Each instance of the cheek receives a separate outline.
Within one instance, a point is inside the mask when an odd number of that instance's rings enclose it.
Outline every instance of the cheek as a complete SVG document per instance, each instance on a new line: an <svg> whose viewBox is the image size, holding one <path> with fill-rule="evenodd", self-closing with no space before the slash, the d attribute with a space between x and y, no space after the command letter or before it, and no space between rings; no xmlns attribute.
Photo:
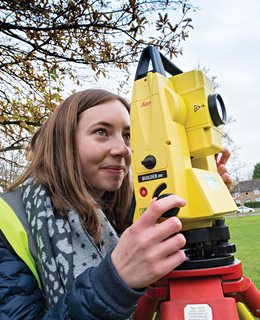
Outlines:
<svg viewBox="0 0 260 320"><path fill-rule="evenodd" d="M83 162L85 162L86 157L85 152L86 154L85 149L80 143L77 143L77 150L78 156L81 164L82 166Z"/></svg>
<svg viewBox="0 0 260 320"><path fill-rule="evenodd" d="M91 153L89 152L90 148L88 144L87 146L81 139L77 139L76 143L77 147L77 151L81 167L81 168L84 173L85 174L88 169L88 164L90 163L91 159L90 155Z"/></svg>
<svg viewBox="0 0 260 320"><path fill-rule="evenodd" d="M126 167L128 168L127 172L129 172L131 164L131 156L128 156L125 160Z"/></svg>
<svg viewBox="0 0 260 320"><path fill-rule="evenodd" d="M85 175L93 174L93 170L97 170L97 168L102 162L104 158L104 153L102 149L97 147L97 143L87 139L78 145L78 154L80 162L81 168Z"/></svg>
<svg viewBox="0 0 260 320"><path fill-rule="evenodd" d="M131 164L131 159L132 159L131 155L132 157L131 150L129 147L129 154L126 159L126 160L130 167Z"/></svg>
<svg viewBox="0 0 260 320"><path fill-rule="evenodd" d="M89 154L88 152L85 152L85 150L80 150L83 152L79 153L79 159L80 163L81 171L84 176L89 179L91 177L96 174L95 169L96 171L96 167L95 160Z"/></svg>
<svg viewBox="0 0 260 320"><path fill-rule="evenodd" d="M90 139L84 135L79 133L76 137L76 145L78 154L80 161L84 163L88 161L87 159L89 159L91 154L90 150L92 150L94 146L92 144Z"/></svg>

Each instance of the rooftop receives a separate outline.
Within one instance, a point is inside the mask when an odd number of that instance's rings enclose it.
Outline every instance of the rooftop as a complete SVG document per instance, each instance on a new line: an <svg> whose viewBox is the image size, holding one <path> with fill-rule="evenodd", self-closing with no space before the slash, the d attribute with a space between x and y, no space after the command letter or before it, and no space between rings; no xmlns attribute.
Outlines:
<svg viewBox="0 0 260 320"><path fill-rule="evenodd" d="M248 192L256 190L260 190L260 179L255 179L253 180L242 181L238 183L237 183L231 191L231 193L240 192Z"/></svg>

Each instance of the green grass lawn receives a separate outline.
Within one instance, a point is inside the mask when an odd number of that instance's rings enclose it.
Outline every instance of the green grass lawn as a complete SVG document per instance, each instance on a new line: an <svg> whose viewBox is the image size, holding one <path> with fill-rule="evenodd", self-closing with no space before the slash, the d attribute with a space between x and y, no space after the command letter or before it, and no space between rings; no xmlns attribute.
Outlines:
<svg viewBox="0 0 260 320"><path fill-rule="evenodd" d="M252 280L256 287L260 290L260 215L254 216L249 214L245 216L230 217L226 217L226 223L229 227L231 238L229 242L235 243L236 247L236 252L235 257L241 260L243 268L243 274Z"/></svg>

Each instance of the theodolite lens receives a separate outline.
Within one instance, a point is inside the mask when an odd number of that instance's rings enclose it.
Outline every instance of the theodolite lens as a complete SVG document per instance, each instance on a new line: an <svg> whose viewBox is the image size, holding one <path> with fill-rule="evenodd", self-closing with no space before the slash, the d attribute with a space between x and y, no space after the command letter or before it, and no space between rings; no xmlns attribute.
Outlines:
<svg viewBox="0 0 260 320"><path fill-rule="evenodd" d="M211 118L213 122L216 127L225 123L226 121L226 111L224 103L222 98L219 94L215 93L216 94L210 94L208 97L208 105Z"/></svg>

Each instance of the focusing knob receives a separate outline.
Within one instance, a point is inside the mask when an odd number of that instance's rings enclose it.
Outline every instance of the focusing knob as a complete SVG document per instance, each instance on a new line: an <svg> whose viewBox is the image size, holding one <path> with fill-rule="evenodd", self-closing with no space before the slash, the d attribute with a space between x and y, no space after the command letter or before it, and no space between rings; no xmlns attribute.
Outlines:
<svg viewBox="0 0 260 320"><path fill-rule="evenodd" d="M169 218L177 215L180 209L181 208L179 208L175 207L177 208L172 208L162 214L162 217L167 218ZM160 199L168 196L172 194L167 193L169 194L164 194L158 195L160 196L156 199L158 200Z"/></svg>
<svg viewBox="0 0 260 320"><path fill-rule="evenodd" d="M147 156L146 156L144 160L140 163L146 168L149 169L153 169L155 167L156 163L156 159L153 155L149 155Z"/></svg>

